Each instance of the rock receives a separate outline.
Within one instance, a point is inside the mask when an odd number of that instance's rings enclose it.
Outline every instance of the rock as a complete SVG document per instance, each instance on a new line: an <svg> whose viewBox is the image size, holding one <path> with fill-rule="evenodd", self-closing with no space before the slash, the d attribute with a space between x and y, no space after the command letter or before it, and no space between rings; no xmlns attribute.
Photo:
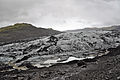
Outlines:
<svg viewBox="0 0 120 80"><path fill-rule="evenodd" d="M60 53L64 51L60 48L62 47L56 46L55 45L48 48L49 55L50 54Z"/></svg>
<svg viewBox="0 0 120 80"><path fill-rule="evenodd" d="M81 60L82 61L78 61L77 64L77 66L82 66L87 64L85 62Z"/></svg>
<svg viewBox="0 0 120 80"><path fill-rule="evenodd" d="M24 62L18 67L25 66L30 69L34 69L38 67L34 67L30 62Z"/></svg>
<svg viewBox="0 0 120 80"><path fill-rule="evenodd" d="M31 57L33 57L31 55L27 55L22 58L17 60L16 63L18 63L22 61L26 60Z"/></svg>
<svg viewBox="0 0 120 80"><path fill-rule="evenodd" d="M0 71L5 71L11 69L13 69L13 67L8 65L9 64L4 64L4 63L0 61Z"/></svg>
<svg viewBox="0 0 120 80"><path fill-rule="evenodd" d="M119 55L120 53L120 46L116 47L118 48L113 48L107 49L110 51L109 54L106 55L112 56Z"/></svg>
<svg viewBox="0 0 120 80"><path fill-rule="evenodd" d="M95 58L91 59L87 58L82 61L87 62L96 62L98 60Z"/></svg>

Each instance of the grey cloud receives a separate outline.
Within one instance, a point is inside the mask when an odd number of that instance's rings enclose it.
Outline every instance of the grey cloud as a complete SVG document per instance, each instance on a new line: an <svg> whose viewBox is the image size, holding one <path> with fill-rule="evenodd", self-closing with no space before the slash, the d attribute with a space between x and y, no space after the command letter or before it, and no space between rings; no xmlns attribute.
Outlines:
<svg viewBox="0 0 120 80"><path fill-rule="evenodd" d="M61 29L59 30L70 29L83 28L83 27L95 25L98 26L102 25L107 25L120 24L120 19L119 15L120 11L120 1L118 0L0 0L0 25L2 26L11 24L17 22L29 22L34 24L37 26L48 27L50 26L55 29Z"/></svg>

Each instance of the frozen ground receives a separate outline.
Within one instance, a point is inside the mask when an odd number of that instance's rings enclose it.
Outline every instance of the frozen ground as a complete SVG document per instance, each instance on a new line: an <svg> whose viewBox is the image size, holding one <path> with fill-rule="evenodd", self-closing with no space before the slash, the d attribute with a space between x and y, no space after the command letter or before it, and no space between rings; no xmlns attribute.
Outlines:
<svg viewBox="0 0 120 80"><path fill-rule="evenodd" d="M32 64L33 66L42 67L48 67L56 63L60 63L69 62L69 61L77 59L78 60L84 59L89 57L89 58L97 56L99 56L103 55L107 53L107 49L112 48L116 48L120 43L120 32L108 31L97 30L93 30L91 31L84 31L63 33L61 34L55 35L58 39L57 45L51 45L51 43L48 43L49 37L44 38L31 41L26 42L14 43L9 44L1 46L0 47L0 61L6 64L8 64L13 67L18 69L20 67L16 67L26 62L28 62ZM47 46L50 46L47 48L47 52L46 50L39 51L42 49ZM25 70L23 68L28 69L29 68L23 67L21 69Z"/></svg>

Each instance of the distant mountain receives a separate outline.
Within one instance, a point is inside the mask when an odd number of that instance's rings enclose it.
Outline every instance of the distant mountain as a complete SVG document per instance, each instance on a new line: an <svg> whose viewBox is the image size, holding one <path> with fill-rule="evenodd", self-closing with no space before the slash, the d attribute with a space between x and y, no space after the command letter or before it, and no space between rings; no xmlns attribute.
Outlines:
<svg viewBox="0 0 120 80"><path fill-rule="evenodd" d="M67 32L75 32L82 31L95 30L102 30L113 31L117 31L115 30L120 31L120 25L115 25L113 26L108 27L96 28L97 27L91 28L86 28L82 29L70 30L64 31Z"/></svg>
<svg viewBox="0 0 120 80"><path fill-rule="evenodd" d="M50 28L51 29L39 28L38 28L32 25L33 24L21 23L16 23L16 24L1 28L0 29L0 42L10 42L18 40L26 39L35 38L43 36L46 36L53 35L61 33L60 31L57 31Z"/></svg>
<svg viewBox="0 0 120 80"><path fill-rule="evenodd" d="M115 31L117 31L115 30L120 31L120 25L116 25L109 27L104 27L100 29L105 30L110 30Z"/></svg>
<svg viewBox="0 0 120 80"><path fill-rule="evenodd" d="M94 30L98 30L98 28L83 28L85 29L80 29L70 30L64 31L67 32L77 32L81 31Z"/></svg>

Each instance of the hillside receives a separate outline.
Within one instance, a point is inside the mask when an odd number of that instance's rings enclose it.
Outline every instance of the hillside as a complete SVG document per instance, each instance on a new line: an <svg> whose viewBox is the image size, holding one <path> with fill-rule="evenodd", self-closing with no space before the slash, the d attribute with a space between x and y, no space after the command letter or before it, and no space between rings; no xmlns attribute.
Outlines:
<svg viewBox="0 0 120 80"><path fill-rule="evenodd" d="M60 33L60 32L55 30L42 28L38 28L30 24L24 23L19 23L9 26L1 28L0 29L0 42L8 42L24 39L37 38L38 37L52 35Z"/></svg>
<svg viewBox="0 0 120 80"><path fill-rule="evenodd" d="M67 32L73 32L86 31L92 30L92 31L96 30L100 30L113 31L117 31L115 30L120 31L120 25L115 25L113 26L106 27L98 28L94 27L92 28L88 28L80 29L70 30L64 31Z"/></svg>
<svg viewBox="0 0 120 80"><path fill-rule="evenodd" d="M115 31L117 31L115 30L120 31L120 25L113 25L115 26L107 27L102 28L102 30L110 30Z"/></svg>

